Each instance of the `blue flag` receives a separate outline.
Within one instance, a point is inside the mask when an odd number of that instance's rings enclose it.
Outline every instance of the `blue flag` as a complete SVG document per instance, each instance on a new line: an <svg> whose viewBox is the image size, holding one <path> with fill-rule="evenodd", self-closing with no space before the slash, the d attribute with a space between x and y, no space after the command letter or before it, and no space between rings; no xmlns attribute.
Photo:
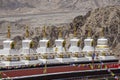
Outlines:
<svg viewBox="0 0 120 80"><path fill-rule="evenodd" d="M95 53L93 53L92 55L92 59L93 61L95 57Z"/></svg>

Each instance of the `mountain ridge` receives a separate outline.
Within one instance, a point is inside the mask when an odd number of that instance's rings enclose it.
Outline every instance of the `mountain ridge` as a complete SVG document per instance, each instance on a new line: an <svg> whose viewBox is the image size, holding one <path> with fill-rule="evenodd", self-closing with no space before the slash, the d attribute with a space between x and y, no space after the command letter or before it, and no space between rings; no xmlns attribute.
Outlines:
<svg viewBox="0 0 120 80"><path fill-rule="evenodd" d="M72 11L86 11L86 12L96 8L103 7L110 5L119 5L120 3L120 1L118 0L33 0L35 1L31 0L0 0L0 11L1 11L0 15L7 15L12 14L10 15L19 14L17 15L22 14L26 14L30 13L29 14L39 13L50 12L48 13L53 12L57 12Z"/></svg>

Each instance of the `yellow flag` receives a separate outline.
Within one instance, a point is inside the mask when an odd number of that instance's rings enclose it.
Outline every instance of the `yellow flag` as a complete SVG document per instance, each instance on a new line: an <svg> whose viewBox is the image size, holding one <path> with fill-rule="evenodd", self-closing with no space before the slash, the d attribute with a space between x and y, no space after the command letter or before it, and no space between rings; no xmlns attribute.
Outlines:
<svg viewBox="0 0 120 80"><path fill-rule="evenodd" d="M57 46L55 49L55 52L59 51L58 50Z"/></svg>
<svg viewBox="0 0 120 80"><path fill-rule="evenodd" d="M111 74L113 77L115 75L112 71Z"/></svg>
<svg viewBox="0 0 120 80"><path fill-rule="evenodd" d="M102 67L100 66L102 65L98 64L98 68Z"/></svg>
<svg viewBox="0 0 120 80"><path fill-rule="evenodd" d="M45 67L43 72L44 74L48 72L47 71Z"/></svg>
<svg viewBox="0 0 120 80"><path fill-rule="evenodd" d="M108 68L106 64L105 67L106 70Z"/></svg>
<svg viewBox="0 0 120 80"><path fill-rule="evenodd" d="M91 64L90 63L90 68L93 69L93 65Z"/></svg>
<svg viewBox="0 0 120 80"><path fill-rule="evenodd" d="M81 64L82 67L86 66L84 65L86 64Z"/></svg>

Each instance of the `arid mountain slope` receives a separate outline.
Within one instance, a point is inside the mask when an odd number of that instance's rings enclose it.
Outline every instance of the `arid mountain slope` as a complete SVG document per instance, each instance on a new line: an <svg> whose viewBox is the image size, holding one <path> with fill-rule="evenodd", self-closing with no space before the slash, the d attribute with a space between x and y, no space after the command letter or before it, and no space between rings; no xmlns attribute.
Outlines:
<svg viewBox="0 0 120 80"><path fill-rule="evenodd" d="M14 15L23 14L30 14L45 13L58 12L73 11L87 11L100 7L104 7L110 5L119 5L120 3L120 1L118 0L33 0L35 1L31 0L0 0L0 12L1 12L0 14L3 15L11 15L16 14Z"/></svg>

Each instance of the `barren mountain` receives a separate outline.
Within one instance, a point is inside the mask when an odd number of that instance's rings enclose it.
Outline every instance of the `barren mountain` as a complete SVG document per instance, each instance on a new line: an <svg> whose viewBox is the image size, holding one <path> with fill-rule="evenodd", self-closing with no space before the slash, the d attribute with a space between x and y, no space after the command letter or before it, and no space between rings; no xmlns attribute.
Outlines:
<svg viewBox="0 0 120 80"><path fill-rule="evenodd" d="M58 12L73 11L71 12L76 11L84 11L88 12L86 11L90 10L100 7L104 7L110 5L118 5L120 4L120 0L33 0L35 1L31 0L0 0L0 12L1 12L0 14L3 15L11 15L15 14L13 15L26 14L30 14L45 13Z"/></svg>
<svg viewBox="0 0 120 80"><path fill-rule="evenodd" d="M108 6L116 5L120 5L120 0L33 0L35 1L31 0L0 0L0 20L1 22L5 21L12 22L16 22L22 24L29 24L29 26L32 26L37 27L44 24L49 24L47 25L54 24L61 24L73 22L72 21L73 18L79 15L84 15L89 11L93 10L97 8Z"/></svg>

